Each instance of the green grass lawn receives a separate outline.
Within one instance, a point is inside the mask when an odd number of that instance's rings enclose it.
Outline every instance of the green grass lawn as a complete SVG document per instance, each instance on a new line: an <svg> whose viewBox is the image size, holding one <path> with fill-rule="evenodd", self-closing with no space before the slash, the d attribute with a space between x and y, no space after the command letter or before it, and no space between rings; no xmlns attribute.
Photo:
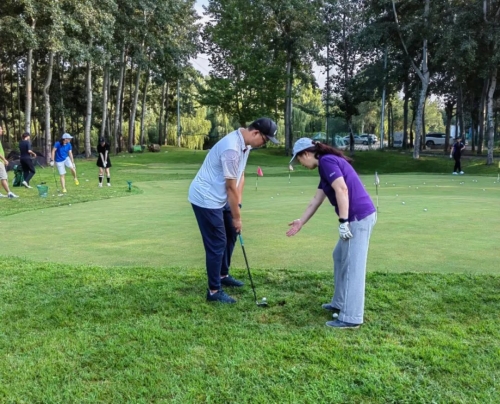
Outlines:
<svg viewBox="0 0 500 404"><path fill-rule="evenodd" d="M14 189L22 197L18 200L0 199L0 223L3 233L0 268L0 402L177 403L205 402L224 403L429 403L497 403L500 353L500 332L497 321L500 304L497 249L500 220L497 209L500 193L496 167L487 167L477 160L464 161L465 176L450 176L450 160L440 157L415 160L396 152L365 152L356 154L356 167L374 200L373 171L380 172L379 217L371 241L368 268L365 325L358 331L335 331L323 326L330 318L320 305L329 300L333 291L331 253L337 238L337 223L333 209L325 204L296 237L286 238L287 223L300 215L317 188L317 174L298 167L289 177L287 158L275 149L253 152L249 162L243 206L243 235L259 298L267 296L269 309L256 308L250 287L232 292L239 304L230 307L207 304L204 299L206 284L201 237L186 195L188 186L205 154L168 148L157 154L125 155L113 158L112 187L98 189L95 161L77 161L81 186L69 184L67 196L53 196L54 181L50 169L40 170L32 184L44 181L49 185L49 198L40 198L36 190ZM247 280L240 246L235 247L233 274ZM255 190L256 166L265 170ZM133 190L128 193L126 180L133 181Z"/></svg>

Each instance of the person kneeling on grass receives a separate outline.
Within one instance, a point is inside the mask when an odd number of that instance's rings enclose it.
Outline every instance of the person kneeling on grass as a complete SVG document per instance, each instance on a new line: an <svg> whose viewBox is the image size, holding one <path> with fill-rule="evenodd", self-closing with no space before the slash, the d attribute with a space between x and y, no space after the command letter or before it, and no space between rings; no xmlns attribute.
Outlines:
<svg viewBox="0 0 500 404"><path fill-rule="evenodd" d="M97 146L98 158L96 164L99 168L99 187L102 187L102 182L105 170L107 177L107 187L111 186L110 181L110 172L111 162L109 157L110 145L106 143L105 138L101 137L99 140L99 145Z"/></svg>
<svg viewBox="0 0 500 404"><path fill-rule="evenodd" d="M69 133L65 133L59 141L55 143L53 148L51 157L50 166L53 167L55 162L60 176L60 180L63 194L67 192L66 188L65 177L66 172L65 167L70 168L74 179L75 185L79 185L79 182L77 178L76 167L73 156L72 152L71 139L73 138Z"/></svg>
<svg viewBox="0 0 500 404"><path fill-rule="evenodd" d="M319 185L316 193L301 217L289 223L290 228L286 234L288 237L295 235L315 213L324 200L328 198L339 217L339 232L340 238L333 252L334 268L334 294L330 303L322 304L323 308L333 312L334 321L327 321L326 326L343 329L350 328L358 328L363 323L366 265L370 236L377 219L375 206L357 174L351 165L351 159L343 155L340 150L318 142L314 142L309 138L300 138L294 145L291 164L297 161L303 166L310 169L318 168L320 179Z"/></svg>

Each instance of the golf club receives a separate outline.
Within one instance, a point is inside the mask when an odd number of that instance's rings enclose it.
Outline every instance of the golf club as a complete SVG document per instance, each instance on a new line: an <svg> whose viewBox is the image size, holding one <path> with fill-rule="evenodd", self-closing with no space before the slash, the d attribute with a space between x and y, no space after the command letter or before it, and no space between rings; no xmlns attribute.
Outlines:
<svg viewBox="0 0 500 404"><path fill-rule="evenodd" d="M250 281L255 301L256 305L260 307L267 307L267 299L265 298L261 298L263 299L259 302L256 295L255 288L251 274L244 245L243 239L241 235L241 233L238 234L238 235L242 249L244 258Z"/></svg>
<svg viewBox="0 0 500 404"><path fill-rule="evenodd" d="M64 195L60 192L57 182L57 180L55 174L55 170L53 166L52 168L53 176L55 183L56 190L58 194L59 198L60 197Z"/></svg>

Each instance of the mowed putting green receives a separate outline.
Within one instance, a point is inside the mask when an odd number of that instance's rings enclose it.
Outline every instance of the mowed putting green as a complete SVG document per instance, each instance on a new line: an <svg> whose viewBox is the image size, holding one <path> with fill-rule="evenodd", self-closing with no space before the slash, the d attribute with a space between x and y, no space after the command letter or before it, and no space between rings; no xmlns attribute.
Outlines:
<svg viewBox="0 0 500 404"><path fill-rule="evenodd" d="M133 183L144 193L129 196L69 205L61 197L61 206L16 214L1 218L0 223L10 247L2 251L4 255L55 263L171 268L204 268L204 254L200 234L187 195L190 180L170 180ZM379 204L379 217L371 240L368 270L386 272L427 272L498 273L497 244L500 222L498 203L500 199L500 184L491 176L407 175L380 175ZM255 175L250 173L247 178L242 211L243 231L250 267L257 269L284 269L298 271L331 271L331 252L337 240L337 219L332 207L326 202L297 236L290 238L284 236L290 221L300 216L315 191L318 181L314 176L301 177L292 172L290 183L288 177L259 177L257 191L255 187ZM243 271L245 265L238 245L232 262L235 270ZM374 176L361 176L375 202Z"/></svg>

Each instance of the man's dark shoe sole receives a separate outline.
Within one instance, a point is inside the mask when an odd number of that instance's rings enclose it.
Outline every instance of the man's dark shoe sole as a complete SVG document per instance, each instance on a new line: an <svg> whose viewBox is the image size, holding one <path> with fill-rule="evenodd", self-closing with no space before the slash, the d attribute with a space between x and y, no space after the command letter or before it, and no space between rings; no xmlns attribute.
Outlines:
<svg viewBox="0 0 500 404"><path fill-rule="evenodd" d="M325 325L332 328L343 329L359 329L361 324L346 323L337 319L338 320L333 321L329 321L325 323Z"/></svg>

